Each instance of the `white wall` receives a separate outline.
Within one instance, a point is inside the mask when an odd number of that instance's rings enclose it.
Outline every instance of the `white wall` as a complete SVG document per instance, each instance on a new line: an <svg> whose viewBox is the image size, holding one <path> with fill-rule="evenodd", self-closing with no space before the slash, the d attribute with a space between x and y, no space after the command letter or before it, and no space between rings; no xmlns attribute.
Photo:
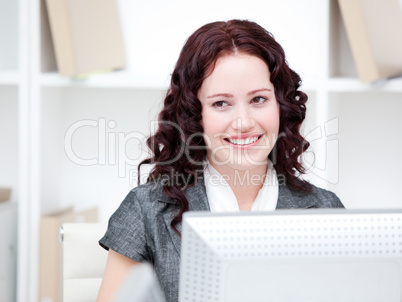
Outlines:
<svg viewBox="0 0 402 302"><path fill-rule="evenodd" d="M181 49L186 39L198 28L206 23L236 18L241 19L249 19L257 22L273 34L286 50L291 66L306 76L318 76L318 63L317 58L321 57L319 36L321 28L316 26L322 18L322 8L325 1L315 0L306 0L302 1L286 0L277 1L273 0L263 1L259 0L241 1L237 0L233 1L224 0L218 1L211 0L201 1L188 1L182 0L164 1L160 0L144 1L120 0L119 3L127 50L129 57L129 69L144 73L158 73L167 74L171 72Z"/></svg>
<svg viewBox="0 0 402 302"><path fill-rule="evenodd" d="M400 116L402 109L402 95L398 93L386 93L366 92L364 93L354 93L332 94L330 101L330 118L339 118L339 135L338 139L339 147L339 181L334 184L330 184L329 188L337 192L349 208L402 208L402 191L400 171L402 171L402 161L401 157L402 143L401 139L402 123Z"/></svg>

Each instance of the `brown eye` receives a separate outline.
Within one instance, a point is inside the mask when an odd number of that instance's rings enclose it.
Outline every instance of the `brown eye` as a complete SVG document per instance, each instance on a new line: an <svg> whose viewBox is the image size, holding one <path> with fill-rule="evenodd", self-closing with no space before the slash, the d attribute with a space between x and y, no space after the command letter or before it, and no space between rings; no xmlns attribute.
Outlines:
<svg viewBox="0 0 402 302"><path fill-rule="evenodd" d="M216 108L222 108L228 106L228 104L224 101L218 101L212 104L212 106Z"/></svg>
<svg viewBox="0 0 402 302"><path fill-rule="evenodd" d="M252 103L255 104L259 105L265 103L268 99L264 97L260 96L256 96L258 97L254 97L252 100Z"/></svg>

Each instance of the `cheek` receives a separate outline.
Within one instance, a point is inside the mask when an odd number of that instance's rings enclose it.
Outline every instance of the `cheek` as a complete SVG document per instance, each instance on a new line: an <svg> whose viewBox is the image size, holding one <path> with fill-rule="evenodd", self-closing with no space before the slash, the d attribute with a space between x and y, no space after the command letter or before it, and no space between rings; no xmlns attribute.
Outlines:
<svg viewBox="0 0 402 302"><path fill-rule="evenodd" d="M271 127L273 131L277 132L279 131L280 123L280 118L279 114L277 115L272 116L271 123L270 122L270 127Z"/></svg>
<svg viewBox="0 0 402 302"><path fill-rule="evenodd" d="M206 138L206 142L209 141L213 140L216 133L219 131L218 128L219 125L212 119L205 118L203 120L204 138Z"/></svg>
<svg viewBox="0 0 402 302"><path fill-rule="evenodd" d="M202 115L202 123L201 121L204 131L204 133L211 135L222 131L223 124L222 121L221 117L217 116L217 115L207 111L204 111Z"/></svg>
<svg viewBox="0 0 402 302"><path fill-rule="evenodd" d="M269 119L267 119L268 125L268 127L272 129L272 131L278 132L279 131L280 121L280 108L278 103L277 106L275 109L276 110L271 111L269 115Z"/></svg>
<svg viewBox="0 0 402 302"><path fill-rule="evenodd" d="M279 109L278 111L274 110L270 110L272 111L266 112L265 117L260 119L260 126L265 130L267 137L266 137L268 141L266 143L272 146L274 145L277 139L279 134L280 120Z"/></svg>
<svg viewBox="0 0 402 302"><path fill-rule="evenodd" d="M279 128L280 120L280 116L279 109L274 108L276 109L272 110L268 110L259 114L258 119L259 122L262 127L269 132L277 132Z"/></svg>
<svg viewBox="0 0 402 302"><path fill-rule="evenodd" d="M225 128L221 120L215 116L210 114L204 114L202 120L202 124L204 132L203 134L204 140L207 146L211 147L213 145L217 144L217 140L219 139L219 134L225 132Z"/></svg>

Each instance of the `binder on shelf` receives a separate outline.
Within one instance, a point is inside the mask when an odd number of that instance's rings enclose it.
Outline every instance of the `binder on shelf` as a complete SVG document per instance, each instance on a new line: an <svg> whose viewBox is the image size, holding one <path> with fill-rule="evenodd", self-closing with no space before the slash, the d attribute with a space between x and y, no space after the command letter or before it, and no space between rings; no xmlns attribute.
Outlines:
<svg viewBox="0 0 402 302"><path fill-rule="evenodd" d="M84 211L75 212L72 207L62 211L41 217L40 236L40 286L39 293L40 297L39 302L62 302L62 246L59 240L59 228L63 223L72 222L84 222L88 223L93 222L98 222L98 211L97 207L88 209Z"/></svg>
<svg viewBox="0 0 402 302"><path fill-rule="evenodd" d="M56 58L59 73L64 76L71 77L81 77L93 73L104 72L123 68L126 64L124 45L117 4L116 0L46 0L46 4L49 20L50 27Z"/></svg>
<svg viewBox="0 0 402 302"><path fill-rule="evenodd" d="M8 201L10 198L11 192L11 188L1 187L0 188L0 202L4 201Z"/></svg>
<svg viewBox="0 0 402 302"><path fill-rule="evenodd" d="M338 0L342 17L360 80L364 82L373 82L382 79L402 75L402 3L398 0Z"/></svg>

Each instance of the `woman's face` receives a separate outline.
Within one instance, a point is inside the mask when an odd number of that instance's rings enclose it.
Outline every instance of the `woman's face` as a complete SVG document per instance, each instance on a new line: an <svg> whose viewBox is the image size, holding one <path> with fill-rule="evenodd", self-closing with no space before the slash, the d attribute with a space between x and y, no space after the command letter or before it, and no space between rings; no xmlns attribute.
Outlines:
<svg viewBox="0 0 402 302"><path fill-rule="evenodd" d="M202 104L202 125L204 129L204 139L207 146L207 156L211 164L219 171L222 166L240 170L250 169L267 164L267 158L277 139L279 129L280 113L279 105L275 96L274 86L270 81L270 72L264 61L257 57L242 53L228 55L218 58L214 70L204 81L198 93L198 97Z"/></svg>

